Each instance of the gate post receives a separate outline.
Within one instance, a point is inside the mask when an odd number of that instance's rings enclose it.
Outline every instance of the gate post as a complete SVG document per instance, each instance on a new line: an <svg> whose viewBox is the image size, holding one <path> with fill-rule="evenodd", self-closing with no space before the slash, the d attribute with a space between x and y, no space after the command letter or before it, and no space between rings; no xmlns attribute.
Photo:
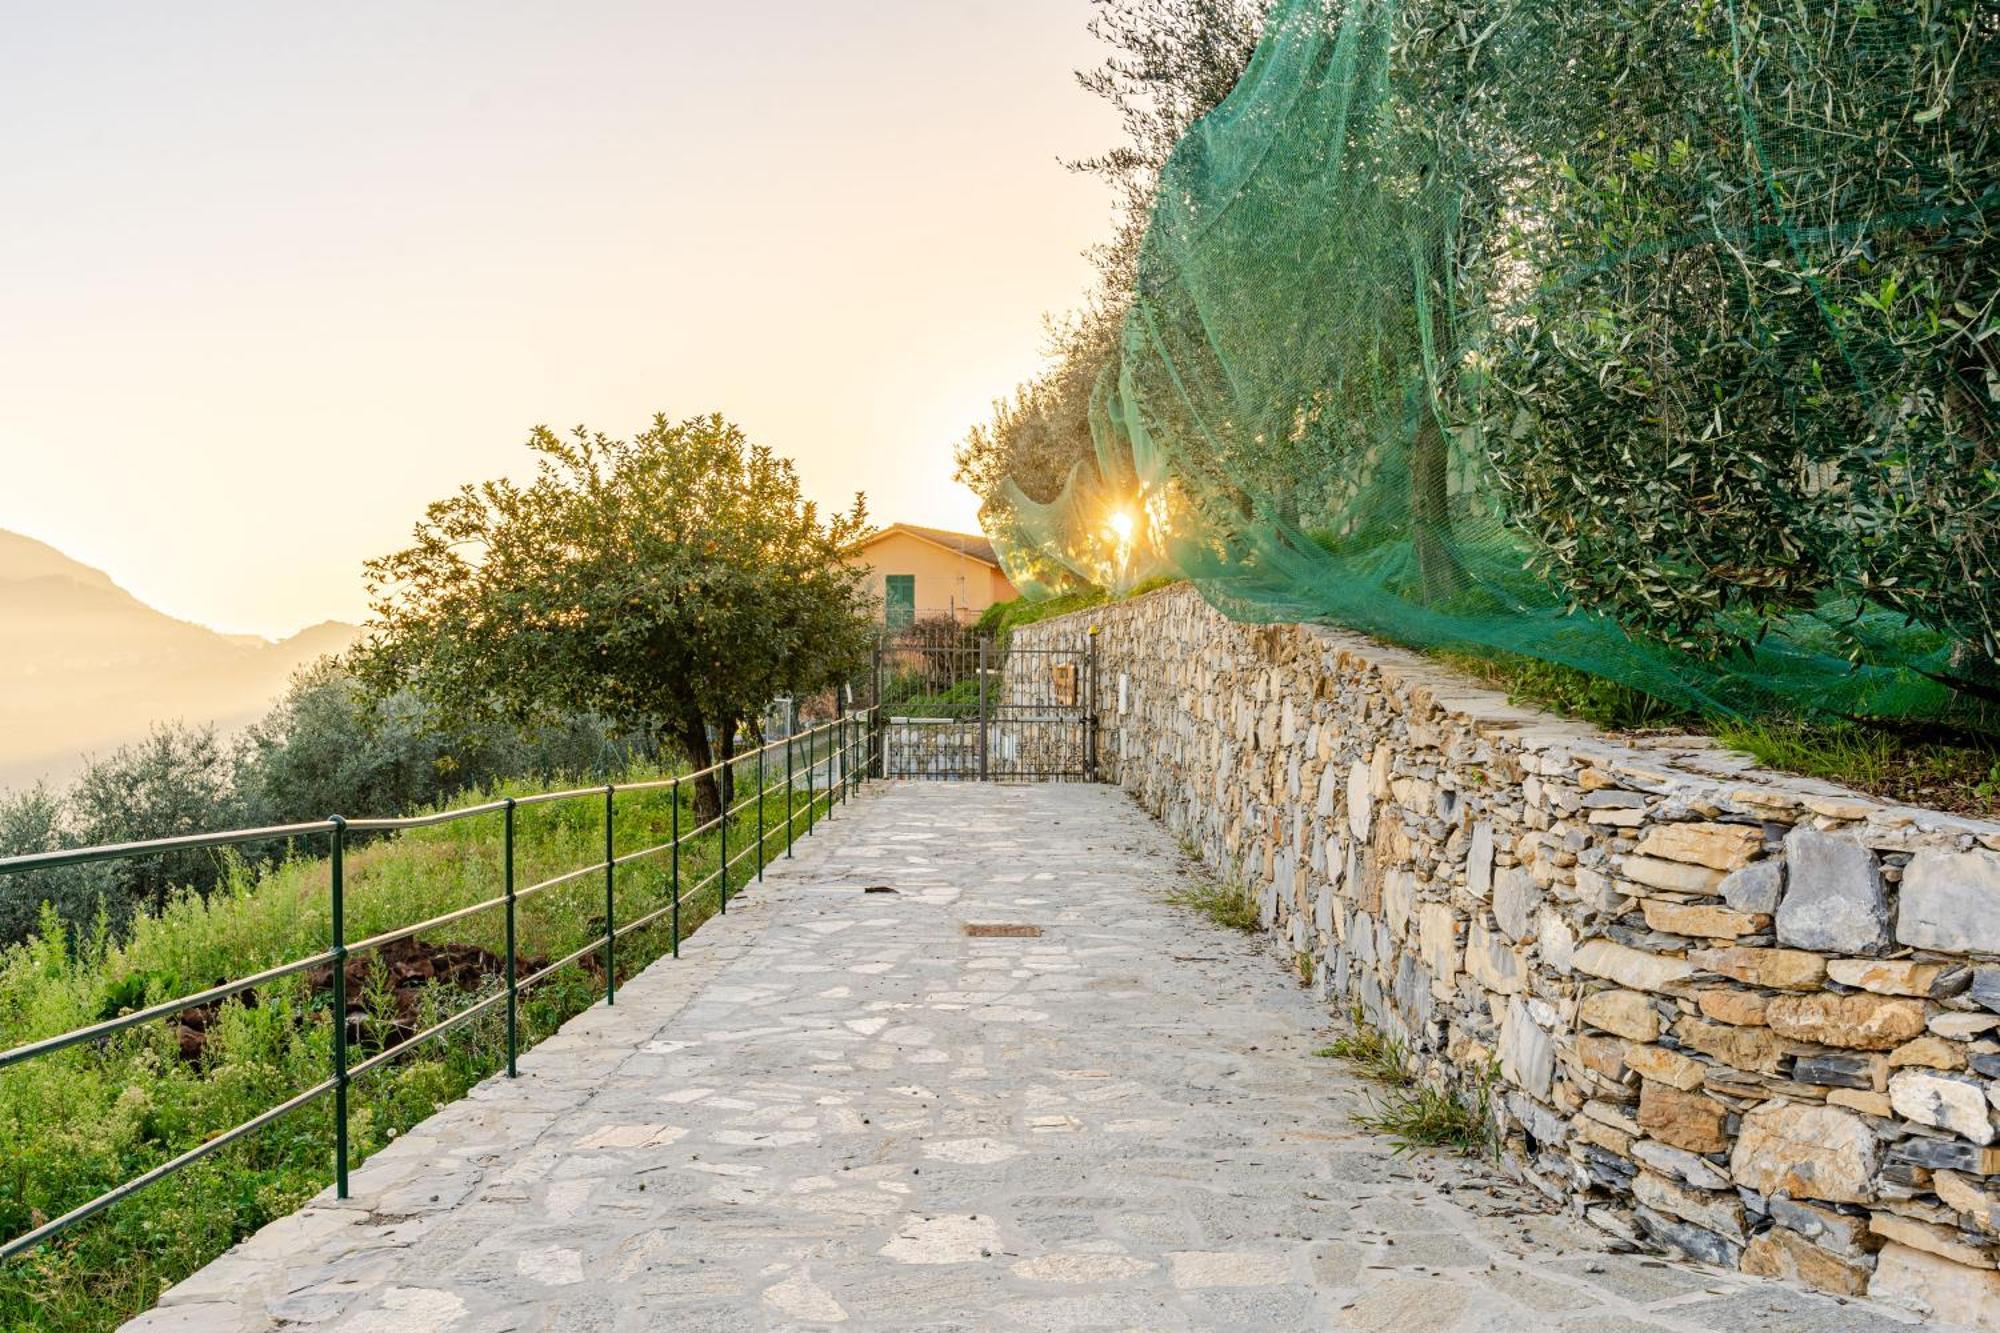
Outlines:
<svg viewBox="0 0 2000 1333"><path fill-rule="evenodd" d="M982 781L989 780L990 767L989 760L989 711L987 689L987 639L982 636L978 641L978 690L979 712L978 749L978 778Z"/></svg>
<svg viewBox="0 0 2000 1333"><path fill-rule="evenodd" d="M870 725L869 748L869 762L872 774L877 779L885 778L885 729L883 709L883 656L881 640L878 635L873 650L873 707Z"/></svg>
<svg viewBox="0 0 2000 1333"><path fill-rule="evenodd" d="M1085 757L1086 781L1098 781L1099 758L1098 753L1099 711L1098 678L1098 643L1099 627L1093 624L1088 631L1088 678L1086 686L1086 753Z"/></svg>

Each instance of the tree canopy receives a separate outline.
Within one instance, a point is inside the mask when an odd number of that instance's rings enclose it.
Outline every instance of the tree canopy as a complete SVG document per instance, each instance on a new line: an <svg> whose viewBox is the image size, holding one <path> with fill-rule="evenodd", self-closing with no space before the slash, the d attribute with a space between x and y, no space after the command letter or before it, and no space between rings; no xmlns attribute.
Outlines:
<svg viewBox="0 0 2000 1333"><path fill-rule="evenodd" d="M861 570L846 563L867 527L862 496L845 512L826 514L803 496L795 468L717 414L673 422L662 414L627 441L579 427L566 438L538 426L527 443L538 456L537 476L526 486L500 479L469 486L429 507L409 547L368 563L372 617L356 662L357 675L377 691L411 688L448 717L475 720L501 716L523 724L588 710L622 726L672 738L698 770L733 754L737 731L775 697L816 692L846 680L865 657L871 629ZM718 783L698 782L698 807L711 816L725 795Z"/></svg>

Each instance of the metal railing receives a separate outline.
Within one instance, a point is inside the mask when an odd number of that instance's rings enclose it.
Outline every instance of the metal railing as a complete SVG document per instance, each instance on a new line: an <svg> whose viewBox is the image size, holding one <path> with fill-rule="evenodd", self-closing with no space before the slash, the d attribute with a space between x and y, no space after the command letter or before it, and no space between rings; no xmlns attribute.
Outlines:
<svg viewBox="0 0 2000 1333"><path fill-rule="evenodd" d="M331 965L333 1035L330 1075L279 1104L0 1245L0 1261L22 1254L86 1219L301 1108L333 1096L334 1180L338 1199L349 1197L349 1088L354 1079L505 1005L506 1077L517 1077L520 995L601 949L607 1007L615 1004L618 941L664 921L669 925L671 956L681 953L683 905L714 889L719 911L727 913L733 871L755 856L743 882L762 878L778 837L788 858L801 823L809 836L823 804L826 816L866 778L873 709L865 709L773 741L700 770L651 781L597 786L494 801L424 816L352 820L336 815L320 821L84 848L0 859L0 876L179 851L324 836L329 850L331 936L328 949L204 990L0 1052L0 1070L217 1002L309 969ZM360 1061L349 1061L346 966L353 956L497 909L505 914L504 987L447 1018ZM356 941L345 939L346 851L350 834L399 832L496 815L502 820L502 892L477 903ZM515 881L516 813L523 808L598 797L604 801L604 858L521 888ZM520 901L599 873L605 877L604 932L587 944L523 977L517 975L516 920ZM614 840L618 794L671 791L672 833L666 842L618 855ZM622 925L616 921L616 872L619 867L662 856L668 859L666 903ZM721 796L719 814L683 832L681 789L711 776ZM690 883L682 884L682 847L715 832L720 846L714 870ZM729 825L754 803L757 829L751 845L729 854ZM784 822L767 828L766 805L781 790L784 794ZM734 787L754 763L751 795L731 802ZM767 772L777 750L784 751L784 779Z"/></svg>

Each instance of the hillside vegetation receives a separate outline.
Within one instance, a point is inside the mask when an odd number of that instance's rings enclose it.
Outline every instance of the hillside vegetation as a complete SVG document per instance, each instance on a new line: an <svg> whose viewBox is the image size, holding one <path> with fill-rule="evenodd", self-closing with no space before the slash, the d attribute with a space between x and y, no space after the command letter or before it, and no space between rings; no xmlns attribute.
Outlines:
<svg viewBox="0 0 2000 1333"><path fill-rule="evenodd" d="M13 1237L307 1089L330 1074L332 1030L327 973L295 975L207 1011L194 1011L0 1071L0 1236ZM105 929L72 933L49 911L39 935L0 953L0 1050L67 1031L325 949L329 940L329 869L317 846L299 846L291 858L261 872L239 862L207 898L186 892L135 918L121 943ZM333 1135L330 1100L321 1100L112 1208L35 1253L0 1266L0 1328L107 1329L151 1306L161 1290L330 1184ZM356 940L491 898L502 890L500 814L420 830L351 851L347 859L347 936ZM364 965L359 1059L502 988L503 916L497 908L422 936L420 956ZM505 1065L502 1007L355 1082L351 1110L355 1163ZM603 858L603 800L594 795L518 811L517 882L522 887ZM590 875L519 902L521 976L603 935L604 878ZM522 996L524 1047L603 996L601 955L593 953ZM616 849L620 855L666 841L675 818L670 794L654 790L617 798ZM616 917L630 922L669 901L667 857L621 866L616 884ZM626 976L671 949L665 922L618 941L617 972ZM683 850L683 888L716 869L718 842L714 833ZM731 824L731 856L755 843L759 815L753 800ZM712 888L683 909L683 933L696 929L718 905ZM783 787L763 809L775 854L782 855ZM694 827L691 789L679 814L683 830ZM736 867L734 882L755 878L754 857ZM797 828L805 830L802 780Z"/></svg>

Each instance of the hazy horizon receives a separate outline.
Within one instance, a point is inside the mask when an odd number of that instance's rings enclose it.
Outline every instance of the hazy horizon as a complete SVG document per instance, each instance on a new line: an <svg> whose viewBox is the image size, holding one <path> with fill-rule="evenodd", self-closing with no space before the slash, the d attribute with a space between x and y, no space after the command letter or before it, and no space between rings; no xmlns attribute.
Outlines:
<svg viewBox="0 0 2000 1333"><path fill-rule="evenodd" d="M603 5L581 25L546 7L364 4L333 12L216 5L166 10L132 4L19 12L0 64L9 163L0 280L0 526L49 543L163 612L223 631L279 638L326 619L362 619L361 561L401 544L424 504L471 480L525 472L528 428L579 424L623 436L651 417L721 411L798 465L811 495L838 506L863 488L876 518L971 528L974 498L950 482L950 444L1035 363L1043 312L1072 306L1090 279L1081 251L1105 231L1105 192L1055 161L1103 148L1116 127L1069 73L1096 60L1087 0L937 6L894 0L864 7L782 2L730 15L699 5Z"/></svg>

